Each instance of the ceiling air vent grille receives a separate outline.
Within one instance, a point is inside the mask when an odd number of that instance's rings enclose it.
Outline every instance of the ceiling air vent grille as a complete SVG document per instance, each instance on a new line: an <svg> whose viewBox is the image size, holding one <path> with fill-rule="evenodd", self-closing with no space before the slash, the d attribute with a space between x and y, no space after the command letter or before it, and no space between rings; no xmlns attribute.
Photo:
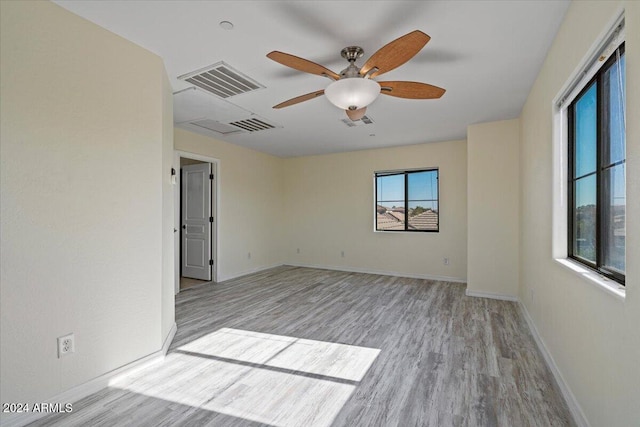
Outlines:
<svg viewBox="0 0 640 427"><path fill-rule="evenodd" d="M249 119L232 122L230 124L239 128L247 131L252 132L271 129L278 127L269 123L263 120L252 118Z"/></svg>
<svg viewBox="0 0 640 427"><path fill-rule="evenodd" d="M242 131L236 127L232 126L228 124L222 123L209 119L204 119L188 122L192 125L200 127L209 130L217 132L224 135L237 133Z"/></svg>
<svg viewBox="0 0 640 427"><path fill-rule="evenodd" d="M232 96L257 90L264 87L264 86L240 72L224 62L219 62L211 66L180 76L179 79L190 83L203 90L223 98L228 98Z"/></svg>
<svg viewBox="0 0 640 427"><path fill-rule="evenodd" d="M372 124L373 120L369 117L365 115L360 119L353 121L348 118L340 120L347 125L349 127L353 127Z"/></svg>

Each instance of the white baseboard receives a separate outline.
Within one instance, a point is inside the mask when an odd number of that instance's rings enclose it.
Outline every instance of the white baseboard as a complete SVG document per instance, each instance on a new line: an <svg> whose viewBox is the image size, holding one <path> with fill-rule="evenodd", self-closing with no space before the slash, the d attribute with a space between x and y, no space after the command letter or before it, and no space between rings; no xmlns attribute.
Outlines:
<svg viewBox="0 0 640 427"><path fill-rule="evenodd" d="M163 344L161 351L164 357L166 355L171 344L174 338L177 331L177 324L174 322Z"/></svg>
<svg viewBox="0 0 640 427"><path fill-rule="evenodd" d="M427 274L415 274L382 270L366 269L357 268L342 266L314 265L310 264L290 263L286 263L285 265L297 267L301 267L322 269L349 272L374 274L388 276L393 276L411 278L424 279L438 281L444 281L460 283L466 283L466 279L456 278L457 277L442 276Z"/></svg>
<svg viewBox="0 0 640 427"><path fill-rule="evenodd" d="M518 302L518 297L516 296L486 292L474 291L470 290L467 288L465 292L466 296L475 297L486 298L500 300Z"/></svg>
<svg viewBox="0 0 640 427"><path fill-rule="evenodd" d="M117 378L127 375L153 364L163 361L166 353L177 330L177 325L174 323L164 342L163 346L160 350L97 377L84 383L74 387L48 399L41 400L37 403L59 403L63 404L70 403L74 403L90 395L99 391L113 383ZM49 414L45 412L40 413L28 412L30 413L9 414L0 421L0 425L4 427L20 427L33 422Z"/></svg>
<svg viewBox="0 0 640 427"><path fill-rule="evenodd" d="M537 345L547 365L551 371L556 381L567 404L575 422L578 427L591 427L581 407L572 391L562 375L551 354L547 348L534 323L525 305L520 302L521 310Z"/></svg>
<svg viewBox="0 0 640 427"><path fill-rule="evenodd" d="M226 281L234 279L248 275L271 269L277 267L284 265L280 263L279 264L275 264L268 266L264 266L242 272L236 274L226 275L218 278L217 283Z"/></svg>

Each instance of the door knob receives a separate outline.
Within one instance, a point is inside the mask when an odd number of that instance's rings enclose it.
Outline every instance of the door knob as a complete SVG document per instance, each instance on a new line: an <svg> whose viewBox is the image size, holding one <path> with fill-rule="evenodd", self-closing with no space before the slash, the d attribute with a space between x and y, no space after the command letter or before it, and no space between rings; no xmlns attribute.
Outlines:
<svg viewBox="0 0 640 427"><path fill-rule="evenodd" d="M186 229L186 225L183 225L182 228L185 229Z"/></svg>

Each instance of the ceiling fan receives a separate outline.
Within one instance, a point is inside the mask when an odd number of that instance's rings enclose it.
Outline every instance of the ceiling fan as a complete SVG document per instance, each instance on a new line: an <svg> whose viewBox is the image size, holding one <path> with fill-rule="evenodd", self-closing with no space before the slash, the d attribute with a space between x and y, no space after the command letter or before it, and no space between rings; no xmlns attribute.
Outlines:
<svg viewBox="0 0 640 427"><path fill-rule="evenodd" d="M366 107L372 103L380 93L401 98L416 99L438 99L445 93L445 89L425 83L405 81L390 81L378 82L372 79L405 63L417 54L426 44L430 40L429 36L419 30L415 30L387 44L376 52L359 69L354 62L364 54L364 50L358 46L345 47L341 52L341 56L349 61L349 66L338 74L314 62L289 54L277 51L270 52L267 57L281 64L297 70L326 77L334 81L327 88L293 98L274 106L275 109L283 108L321 96L326 95L330 102L339 108L344 109L351 120L358 120L365 115Z"/></svg>

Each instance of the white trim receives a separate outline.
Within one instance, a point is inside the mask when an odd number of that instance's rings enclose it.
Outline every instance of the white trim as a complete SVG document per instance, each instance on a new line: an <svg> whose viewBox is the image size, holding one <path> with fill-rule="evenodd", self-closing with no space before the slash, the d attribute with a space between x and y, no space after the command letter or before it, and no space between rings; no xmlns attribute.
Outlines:
<svg viewBox="0 0 640 427"><path fill-rule="evenodd" d="M185 151L179 150L174 150L174 153L181 157L187 158L204 162L211 163L216 163L220 162L220 160L216 158L202 155Z"/></svg>
<svg viewBox="0 0 640 427"><path fill-rule="evenodd" d="M166 355L171 344L174 338L177 331L177 324L174 322L163 344L161 351L164 357Z"/></svg>
<svg viewBox="0 0 640 427"><path fill-rule="evenodd" d="M551 371L569 408L575 422L578 427L591 427L581 407L576 398L555 362L551 354L547 348L534 323L525 305L520 303L521 310L533 337L547 365Z"/></svg>
<svg viewBox="0 0 640 427"><path fill-rule="evenodd" d="M624 287L616 282L601 275L592 270L585 267L580 264L579 263L567 258L557 258L555 261L572 272L577 274L586 281L591 284L622 301L625 301L626 296L626 292Z"/></svg>
<svg viewBox="0 0 640 427"><path fill-rule="evenodd" d="M322 269L339 271L381 275L388 276L392 276L440 281L454 282L459 283L466 283L466 279L456 278L457 277L442 276L427 274L414 274L381 270L366 269L341 266L335 266L319 265L296 263L285 263L285 265L297 267L302 267Z"/></svg>
<svg viewBox="0 0 640 427"><path fill-rule="evenodd" d="M175 322L165 339L161 349L148 355L122 366L47 399L42 400L41 403L74 403L109 386L122 377L149 366L163 361L177 330L177 326ZM29 413L9 414L1 420L2 426L7 427L20 427L33 422L49 414L45 412Z"/></svg>
<svg viewBox="0 0 640 427"><path fill-rule="evenodd" d="M267 270L282 266L283 264L279 263L278 264L274 264L269 266L257 267L257 268L234 274L227 276L221 276L219 282L222 282L234 279L248 275L261 272Z"/></svg>
<svg viewBox="0 0 640 427"><path fill-rule="evenodd" d="M614 38L619 26L624 23L625 11L624 7L619 7L613 16L595 40L565 83L562 88L553 100L553 105L558 109L565 109L594 75L599 70L606 60L599 61L599 58L603 53L611 55L610 46L615 45L616 49L625 39L624 29Z"/></svg>
<svg viewBox="0 0 640 427"><path fill-rule="evenodd" d="M287 263L283 264L276 264L251 270L225 277L220 281L226 281L267 270L281 266L301 267L306 268L312 268L328 270L339 271L381 275L432 280L439 281L444 281L460 283L466 283L466 280L458 278L446 276L441 276L425 274L411 274L399 272L393 272L380 270L362 269L340 266L331 266L310 264L294 263Z"/></svg>
<svg viewBox="0 0 640 427"><path fill-rule="evenodd" d="M215 220L213 224L215 237L213 242L212 253L214 261L212 281L217 282L223 280L220 278L218 257L220 240L218 223L219 225L220 199L221 162L219 159L185 151L179 150L174 150L174 156L173 167L177 172L176 183L174 186L174 229L178 230L174 235L174 263L175 267L174 288L174 293L178 294L180 290L180 252L179 248L180 242L180 189L181 185L180 178L180 158L186 158L206 162L212 164L215 177L213 185L214 187L214 197L215 203L213 215Z"/></svg>
<svg viewBox="0 0 640 427"><path fill-rule="evenodd" d="M618 284L596 273L582 267L568 258L568 244L567 240L569 203L567 187L568 179L568 125L566 115L567 108L584 87L602 67L607 60L599 61L599 56L604 53L610 55L621 44L625 41L625 7L619 7L578 64L552 102L551 110L552 130L552 221L551 236L552 248L551 255L556 262L611 295L623 300L626 292Z"/></svg>
<svg viewBox="0 0 640 427"><path fill-rule="evenodd" d="M509 301L518 302L519 300L517 296L502 294L488 292L474 291L467 288L465 294L470 297L474 297L487 298L491 299Z"/></svg>

